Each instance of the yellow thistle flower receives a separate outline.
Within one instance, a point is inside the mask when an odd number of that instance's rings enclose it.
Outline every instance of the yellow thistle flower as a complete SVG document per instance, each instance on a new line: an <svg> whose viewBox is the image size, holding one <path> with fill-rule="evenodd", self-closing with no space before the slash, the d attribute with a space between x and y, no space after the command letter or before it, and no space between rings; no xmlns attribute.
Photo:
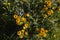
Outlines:
<svg viewBox="0 0 60 40"><path fill-rule="evenodd" d="M42 14L43 18L47 18L47 14Z"/></svg>
<svg viewBox="0 0 60 40"><path fill-rule="evenodd" d="M29 24L27 23L25 23L24 26L26 28L28 28Z"/></svg>
<svg viewBox="0 0 60 40"><path fill-rule="evenodd" d="M13 15L14 19L17 19L18 17L19 16L15 14Z"/></svg>
<svg viewBox="0 0 60 40"><path fill-rule="evenodd" d="M44 28L41 28L40 33L45 33L45 32Z"/></svg>
<svg viewBox="0 0 60 40"><path fill-rule="evenodd" d="M20 21L20 18L17 18L16 21Z"/></svg>
<svg viewBox="0 0 60 40"><path fill-rule="evenodd" d="M44 7L44 10L47 11L48 9L48 7Z"/></svg>
<svg viewBox="0 0 60 40"><path fill-rule="evenodd" d="M45 30L46 34L48 31L49 30Z"/></svg>
<svg viewBox="0 0 60 40"><path fill-rule="evenodd" d="M20 18L16 19L16 24L19 25L20 25L20 19L18 19Z"/></svg>
<svg viewBox="0 0 60 40"><path fill-rule="evenodd" d="M54 11L53 10L49 10L47 13L49 14L47 15L50 15L54 13Z"/></svg>
<svg viewBox="0 0 60 40"><path fill-rule="evenodd" d="M44 28L41 28L40 33L47 33L49 31L44 29Z"/></svg>
<svg viewBox="0 0 60 40"><path fill-rule="evenodd" d="M20 31L24 33L26 31L23 29Z"/></svg>
<svg viewBox="0 0 60 40"><path fill-rule="evenodd" d="M22 17L21 20L24 22L26 22L26 18Z"/></svg>
<svg viewBox="0 0 60 40"><path fill-rule="evenodd" d="M54 14L53 10L50 10L52 14L53 12Z"/></svg>
<svg viewBox="0 0 60 40"><path fill-rule="evenodd" d="M20 37L22 40L23 36L24 35L19 35L19 39Z"/></svg>
<svg viewBox="0 0 60 40"><path fill-rule="evenodd" d="M52 2L51 1L47 1L47 6L51 6Z"/></svg>
<svg viewBox="0 0 60 40"><path fill-rule="evenodd" d="M51 11L48 11L47 14L50 15L51 15Z"/></svg>
<svg viewBox="0 0 60 40"><path fill-rule="evenodd" d="M23 27L23 29L26 29L26 27Z"/></svg>
<svg viewBox="0 0 60 40"><path fill-rule="evenodd" d="M26 16L29 17L30 15L31 14L27 13Z"/></svg>
<svg viewBox="0 0 60 40"><path fill-rule="evenodd" d="M28 32L23 33L26 35L28 35Z"/></svg>
<svg viewBox="0 0 60 40"><path fill-rule="evenodd" d="M47 36L46 32L47 34L48 30L46 30L43 28L41 28L39 34L41 36L46 37Z"/></svg>
<svg viewBox="0 0 60 40"><path fill-rule="evenodd" d="M17 35L21 35L22 34L20 30L19 32L18 30Z"/></svg>

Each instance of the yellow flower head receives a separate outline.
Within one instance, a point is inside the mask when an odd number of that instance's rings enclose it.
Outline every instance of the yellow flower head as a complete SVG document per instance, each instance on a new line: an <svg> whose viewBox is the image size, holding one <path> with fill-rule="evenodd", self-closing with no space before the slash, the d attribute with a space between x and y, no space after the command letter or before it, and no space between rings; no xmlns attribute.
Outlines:
<svg viewBox="0 0 60 40"><path fill-rule="evenodd" d="M48 31L49 30L45 30L46 34Z"/></svg>
<svg viewBox="0 0 60 40"><path fill-rule="evenodd" d="M47 1L47 6L51 6L52 2L51 1Z"/></svg>
<svg viewBox="0 0 60 40"><path fill-rule="evenodd" d="M45 32L44 28L41 28L40 33L45 33Z"/></svg>
<svg viewBox="0 0 60 40"><path fill-rule="evenodd" d="M48 11L47 14L50 15L51 15L51 11Z"/></svg>
<svg viewBox="0 0 60 40"><path fill-rule="evenodd" d="M24 33L26 31L23 29L20 31Z"/></svg>
<svg viewBox="0 0 60 40"><path fill-rule="evenodd" d="M26 22L26 18L22 17L21 20L24 22Z"/></svg>
<svg viewBox="0 0 60 40"><path fill-rule="evenodd" d="M28 28L29 24L27 23L23 25L25 26L23 27Z"/></svg>
<svg viewBox="0 0 60 40"><path fill-rule="evenodd" d="M48 7L44 7L44 10L47 11L48 9Z"/></svg>
<svg viewBox="0 0 60 40"><path fill-rule="evenodd" d="M26 16L29 17L30 15L31 14L27 13Z"/></svg>
<svg viewBox="0 0 60 40"><path fill-rule="evenodd" d="M19 16L15 14L13 15L14 19L17 19L18 17Z"/></svg>
<svg viewBox="0 0 60 40"><path fill-rule="evenodd" d="M20 19L19 18L17 19L16 20L17 25L20 25Z"/></svg>
<svg viewBox="0 0 60 40"><path fill-rule="evenodd" d="M20 30L19 32L18 30L17 35L21 35L22 34Z"/></svg>
<svg viewBox="0 0 60 40"><path fill-rule="evenodd" d="M41 28L39 34L41 36L46 37L47 36L46 32L47 34L48 30L46 30L43 28Z"/></svg>
<svg viewBox="0 0 60 40"><path fill-rule="evenodd" d="M50 10L52 14L53 12L54 14L53 10Z"/></svg>
<svg viewBox="0 0 60 40"><path fill-rule="evenodd" d="M52 10L55 10L55 7L52 7Z"/></svg>
<svg viewBox="0 0 60 40"><path fill-rule="evenodd" d="M23 29L26 29L26 27L23 27Z"/></svg>
<svg viewBox="0 0 60 40"><path fill-rule="evenodd" d="M49 10L47 13L49 14L47 15L50 15L54 13L54 11L53 10Z"/></svg>
<svg viewBox="0 0 60 40"><path fill-rule="evenodd" d="M42 14L43 18L47 18L47 14Z"/></svg>
<svg viewBox="0 0 60 40"><path fill-rule="evenodd" d="M28 35L28 32L23 33L26 35Z"/></svg>
<svg viewBox="0 0 60 40"><path fill-rule="evenodd" d="M49 31L44 29L44 28L41 28L40 33L47 33Z"/></svg>

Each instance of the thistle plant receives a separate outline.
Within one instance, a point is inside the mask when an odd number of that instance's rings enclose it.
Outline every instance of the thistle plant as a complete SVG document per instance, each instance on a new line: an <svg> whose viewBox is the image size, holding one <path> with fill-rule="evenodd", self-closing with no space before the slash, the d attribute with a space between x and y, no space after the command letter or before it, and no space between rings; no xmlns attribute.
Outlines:
<svg viewBox="0 0 60 40"><path fill-rule="evenodd" d="M0 1L0 23L1 27L0 25L1 32L0 33L1 35L0 36L1 38L0 39L3 40L9 40L7 39L12 40L60 40L59 36L60 38L60 31L59 33L60 29L59 30L60 26L60 1L58 0L2 0L4 1Z"/></svg>

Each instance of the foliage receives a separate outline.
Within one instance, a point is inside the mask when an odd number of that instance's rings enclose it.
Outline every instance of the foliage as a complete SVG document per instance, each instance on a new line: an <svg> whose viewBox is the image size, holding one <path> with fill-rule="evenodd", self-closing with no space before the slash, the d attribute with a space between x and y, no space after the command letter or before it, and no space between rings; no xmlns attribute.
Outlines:
<svg viewBox="0 0 60 40"><path fill-rule="evenodd" d="M60 1L56 0L2 0L4 1L0 1L0 35L1 33L0 38L2 40L60 40L59 36L60 38L60 31L59 33L60 29L59 30L60 26Z"/></svg>

